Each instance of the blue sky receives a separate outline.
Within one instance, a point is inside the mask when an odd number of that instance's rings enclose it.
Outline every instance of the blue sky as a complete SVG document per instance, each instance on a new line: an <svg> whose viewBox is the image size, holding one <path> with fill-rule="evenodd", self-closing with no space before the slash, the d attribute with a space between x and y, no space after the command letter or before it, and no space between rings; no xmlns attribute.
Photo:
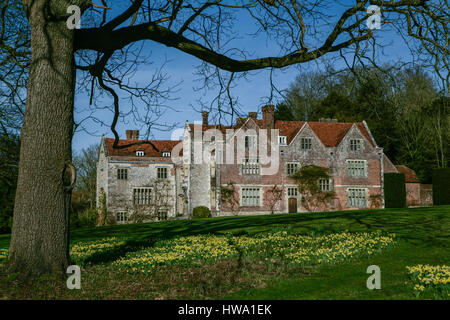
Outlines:
<svg viewBox="0 0 450 320"><path fill-rule="evenodd" d="M179 123L178 127L183 127L186 120L193 122L201 119L201 115L192 109L191 105L199 106L196 101L200 98L206 101L214 96L218 91L207 92L194 90L199 84L195 81L199 77L194 75L195 68L201 62L196 58L172 48L169 48L154 42L147 41L144 48L152 53L151 59L154 63L150 65L142 65L132 80L144 84L153 73L165 60L169 60L162 72L171 77L167 84L172 85L179 83L178 91L170 97L175 100L168 102L170 109L165 109L164 114L159 121L163 123ZM269 71L264 71L253 72L247 77L249 81L241 80L233 90L233 94L239 98L242 112L259 111L266 98L270 94ZM76 133L73 140L73 151L78 151L94 143L98 143L102 134L112 137L112 132L108 126L102 126L91 120L85 120L82 125L90 132L80 131ZM388 49L380 53L379 61L399 61L405 58L409 58L409 52L397 35L391 31L382 29L376 31L387 44L391 44ZM275 85L281 89L286 89L299 73L299 70L316 70L323 67L323 61L319 60L305 64L290 67L275 71L273 77ZM238 40L233 46L243 46L249 51L255 53L254 57L278 55L277 47L273 45L273 41L267 41L263 38L251 38L247 37L243 40ZM75 115L75 121L78 122L86 117L89 113L81 111L88 106L89 98L86 94L76 94L75 101L76 110ZM124 137L126 129L139 129L138 125L133 123L131 117L124 121L120 119L116 128L120 136ZM238 30L246 32L250 32L254 27L254 22L250 20L248 16L243 15L240 19ZM171 132L152 130L151 139L170 139ZM109 112L102 111L95 114L105 123L111 123L113 114ZM345 64L341 61L333 65L335 69L343 68ZM106 105L111 104L111 99L105 98L101 102ZM122 93L121 97L125 99L126 95ZM336 8L336 12L341 10Z"/></svg>

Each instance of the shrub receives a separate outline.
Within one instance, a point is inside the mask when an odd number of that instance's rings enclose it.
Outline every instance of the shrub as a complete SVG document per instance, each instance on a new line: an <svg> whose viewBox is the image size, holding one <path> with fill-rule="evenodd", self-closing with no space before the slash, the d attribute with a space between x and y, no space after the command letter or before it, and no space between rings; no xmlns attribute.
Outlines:
<svg viewBox="0 0 450 320"><path fill-rule="evenodd" d="M210 208L208 208L204 206L197 206L199 207L195 207L193 211L193 218L209 218L211 217L211 213L209 209Z"/></svg>
<svg viewBox="0 0 450 320"><path fill-rule="evenodd" d="M440 168L438 169L434 169L432 173L433 197L433 205L445 205L450 204L450 168Z"/></svg>
<svg viewBox="0 0 450 320"><path fill-rule="evenodd" d="M77 217L78 227L95 227L97 222L97 210L93 209L88 209L78 212Z"/></svg>
<svg viewBox="0 0 450 320"><path fill-rule="evenodd" d="M384 185L385 207L388 208L402 208L406 207L406 194L405 175L402 173L384 173Z"/></svg>

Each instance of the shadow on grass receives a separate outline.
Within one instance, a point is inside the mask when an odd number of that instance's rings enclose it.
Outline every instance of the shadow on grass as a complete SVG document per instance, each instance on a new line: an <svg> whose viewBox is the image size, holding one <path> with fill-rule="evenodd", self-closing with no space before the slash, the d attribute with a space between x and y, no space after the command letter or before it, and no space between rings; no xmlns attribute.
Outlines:
<svg viewBox="0 0 450 320"><path fill-rule="evenodd" d="M95 253L85 258L73 258L72 262L78 265L84 266L89 265L101 264L111 262L123 257L128 253L137 251L141 250L145 248L149 248L153 247L155 243L161 239L153 238L149 238L147 239L134 239L126 240L124 245L118 246L105 251Z"/></svg>
<svg viewBox="0 0 450 320"><path fill-rule="evenodd" d="M145 245L150 239L170 239L176 236L184 236L204 234L223 234L228 232L237 235L264 233L276 229L288 227L295 232L303 234L325 234L345 231L354 232L371 232L377 230L393 233L404 240L422 246L441 246L448 247L450 243L450 206L436 206L430 207L395 209L355 210L345 211L289 214L279 214L255 216L220 217L205 219L177 220L162 222L110 226L72 230L70 238L74 241L86 241L115 236L121 238L133 239L133 243L128 246L128 252L137 250L142 240ZM0 248L7 248L9 244L9 236L0 236ZM121 251L114 256L122 256L124 252ZM104 257L98 260L109 260Z"/></svg>

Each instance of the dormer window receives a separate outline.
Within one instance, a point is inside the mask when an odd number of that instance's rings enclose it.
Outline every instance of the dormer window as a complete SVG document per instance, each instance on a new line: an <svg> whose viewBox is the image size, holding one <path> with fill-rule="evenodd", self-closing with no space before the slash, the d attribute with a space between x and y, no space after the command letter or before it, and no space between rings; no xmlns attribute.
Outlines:
<svg viewBox="0 0 450 320"><path fill-rule="evenodd" d="M140 157L144 156L145 152L144 154L144 151L136 151L136 156Z"/></svg>
<svg viewBox="0 0 450 320"><path fill-rule="evenodd" d="M287 140L286 136L278 136L278 139L279 145L287 145Z"/></svg>
<svg viewBox="0 0 450 320"><path fill-rule="evenodd" d="M171 153L169 152L163 152L162 155L164 157L170 157L171 155Z"/></svg>

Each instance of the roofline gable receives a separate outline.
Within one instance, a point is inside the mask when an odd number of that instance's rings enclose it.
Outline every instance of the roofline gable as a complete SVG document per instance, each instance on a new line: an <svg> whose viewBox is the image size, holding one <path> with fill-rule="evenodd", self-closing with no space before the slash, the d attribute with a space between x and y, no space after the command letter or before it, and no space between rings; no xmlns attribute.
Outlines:
<svg viewBox="0 0 450 320"><path fill-rule="evenodd" d="M307 122L305 121L298 131L294 137L293 137L288 145L289 146L291 145L300 133L304 128L306 126ZM308 126L309 128L309 125Z"/></svg>
<svg viewBox="0 0 450 320"><path fill-rule="evenodd" d="M356 128L361 135L367 140L367 139L364 135L359 129L356 123L353 123L349 130L348 130L339 142L336 147L337 148L339 148L345 139L352 129Z"/></svg>
<svg viewBox="0 0 450 320"><path fill-rule="evenodd" d="M369 135L370 136L375 147L379 147L378 146L372 134L370 129L367 124L365 120L362 121L362 122Z"/></svg>
<svg viewBox="0 0 450 320"><path fill-rule="evenodd" d="M309 124L306 120L303 126L302 126L296 136L292 139L291 143L296 139L298 135L300 135L301 132L304 131L306 126L311 130L318 141L320 141L321 145L325 148L327 148L323 142L319 137L317 134Z"/></svg>

